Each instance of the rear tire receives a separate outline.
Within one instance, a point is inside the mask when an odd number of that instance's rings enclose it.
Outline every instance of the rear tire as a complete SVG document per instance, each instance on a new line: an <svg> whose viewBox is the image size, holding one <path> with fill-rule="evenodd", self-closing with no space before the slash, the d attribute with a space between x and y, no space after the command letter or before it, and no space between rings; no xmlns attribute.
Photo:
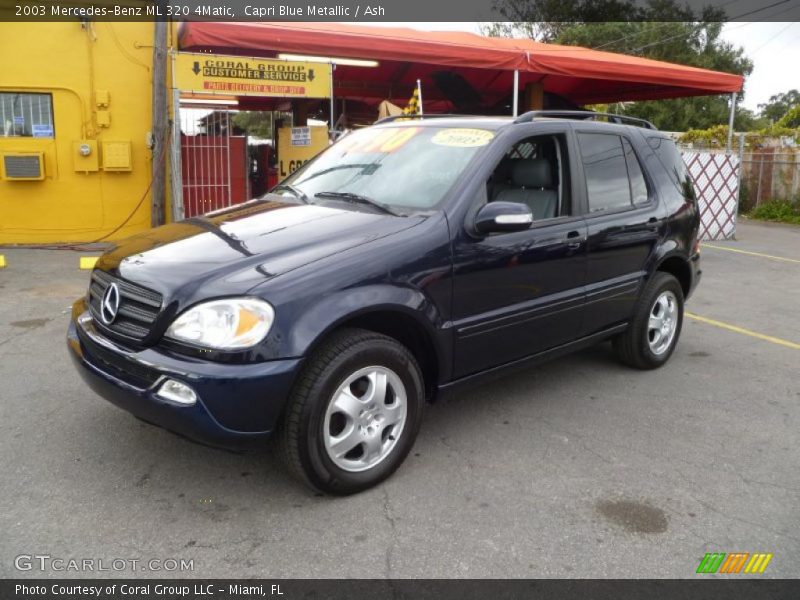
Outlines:
<svg viewBox="0 0 800 600"><path fill-rule="evenodd" d="M683 323L684 299L682 288L677 279L669 273L656 272L646 286L636 306L633 317L626 331L614 338L612 344L620 360L626 365L640 369L654 369L662 366L670 357L678 341Z"/></svg>
<svg viewBox="0 0 800 600"><path fill-rule="evenodd" d="M356 493L373 486L390 476L405 459L413 444L420 427L424 403L423 377L415 359L407 348L392 338L366 330L345 329L335 333L310 357L292 391L278 439L284 462L291 473L313 489L339 495Z"/></svg>

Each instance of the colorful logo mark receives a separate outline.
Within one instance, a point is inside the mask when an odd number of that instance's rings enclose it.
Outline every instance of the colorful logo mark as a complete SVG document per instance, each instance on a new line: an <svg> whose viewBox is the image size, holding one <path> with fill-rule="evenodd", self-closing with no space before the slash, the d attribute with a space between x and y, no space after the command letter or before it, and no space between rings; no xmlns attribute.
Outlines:
<svg viewBox="0 0 800 600"><path fill-rule="evenodd" d="M750 574L763 573L774 555L771 553L743 553L706 553L704 557L701 561L697 569L696 573L716 573L737 574L741 572Z"/></svg>

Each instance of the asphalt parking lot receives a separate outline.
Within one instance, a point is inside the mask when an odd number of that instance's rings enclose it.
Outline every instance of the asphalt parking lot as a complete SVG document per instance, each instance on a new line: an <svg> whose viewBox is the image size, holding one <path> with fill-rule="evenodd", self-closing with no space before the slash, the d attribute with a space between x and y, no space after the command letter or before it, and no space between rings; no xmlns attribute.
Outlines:
<svg viewBox="0 0 800 600"><path fill-rule="evenodd" d="M763 577L797 577L800 548L800 318L800 228L741 222L737 241L708 243L703 250L703 281L686 308L699 318L687 317L678 349L666 367L654 372L635 372L619 365L606 344L478 388L430 407L413 453L393 478L374 490L349 498L317 497L287 478L269 449L243 455L206 448L139 421L93 395L76 375L66 353L64 337L71 301L85 292L89 272L77 270L78 254L68 251L3 249L9 265L0 271L0 508L0 577L85 576L92 573L16 571L15 556L40 553L60 558L193 559L192 577L692 577L705 552L767 552L775 554ZM179 573L123 571L93 575L174 576Z"/></svg>

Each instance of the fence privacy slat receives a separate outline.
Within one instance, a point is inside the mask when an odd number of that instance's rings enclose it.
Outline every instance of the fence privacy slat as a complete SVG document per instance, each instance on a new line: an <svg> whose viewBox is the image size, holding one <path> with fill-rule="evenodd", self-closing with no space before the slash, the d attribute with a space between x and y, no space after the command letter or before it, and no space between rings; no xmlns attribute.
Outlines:
<svg viewBox="0 0 800 600"><path fill-rule="evenodd" d="M682 151L684 162L692 178L701 216L700 239L704 241L730 239L735 235L739 188L739 172L740 164L738 156L718 153Z"/></svg>

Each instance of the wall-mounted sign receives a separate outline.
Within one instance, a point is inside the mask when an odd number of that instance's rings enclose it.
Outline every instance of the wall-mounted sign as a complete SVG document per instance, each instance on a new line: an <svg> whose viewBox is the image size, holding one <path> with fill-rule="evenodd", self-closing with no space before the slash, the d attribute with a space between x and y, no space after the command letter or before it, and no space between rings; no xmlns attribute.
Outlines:
<svg viewBox="0 0 800 600"><path fill-rule="evenodd" d="M331 78L331 64L252 58L223 55L188 53L178 52L175 59L175 79L178 89L195 93L246 96L286 97L309 98L326 98L330 96Z"/></svg>
<svg viewBox="0 0 800 600"><path fill-rule="evenodd" d="M53 128L52 124L32 124L32 137L54 137Z"/></svg>
<svg viewBox="0 0 800 600"><path fill-rule="evenodd" d="M311 128L307 126L303 127L291 127L291 146L311 146Z"/></svg>
<svg viewBox="0 0 800 600"><path fill-rule="evenodd" d="M329 146L327 126L312 126L308 127L282 128L278 130L278 180L281 181L317 154ZM308 144L296 144L297 137L295 131L304 129L308 131Z"/></svg>

